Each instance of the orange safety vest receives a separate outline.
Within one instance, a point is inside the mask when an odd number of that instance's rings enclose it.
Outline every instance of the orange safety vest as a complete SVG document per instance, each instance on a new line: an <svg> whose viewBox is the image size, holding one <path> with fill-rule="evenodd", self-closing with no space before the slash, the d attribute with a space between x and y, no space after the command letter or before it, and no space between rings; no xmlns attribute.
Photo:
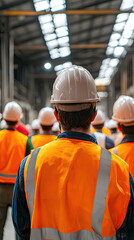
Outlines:
<svg viewBox="0 0 134 240"><path fill-rule="evenodd" d="M127 162L129 166L129 170L133 178L134 178L134 163L133 159L134 155L134 142L125 142L127 143L122 143L111 149L109 150L114 153L123 159Z"/></svg>
<svg viewBox="0 0 134 240"><path fill-rule="evenodd" d="M28 138L28 137L17 131L9 130L5 130L7 129L0 131L0 182L3 183L15 183L16 178L19 166L26 154L26 146Z"/></svg>
<svg viewBox="0 0 134 240"><path fill-rule="evenodd" d="M124 161L120 159L115 155L91 142L73 139L59 139L33 151L32 155L29 156L25 165L24 174L24 185L27 202L29 209L31 221L31 233L30 240L42 240L46 239L67 240L76 240L80 239L87 240L101 239L114 240L116 239L116 232L122 224L125 218L130 198L130 190L128 166Z"/></svg>
<svg viewBox="0 0 134 240"><path fill-rule="evenodd" d="M31 141L33 145L34 149L42 146L56 139L58 137L54 135L44 135L46 134L42 135L38 134L39 135L35 135L31 137Z"/></svg>
<svg viewBox="0 0 134 240"><path fill-rule="evenodd" d="M112 135L111 134L111 132L108 128L104 127L102 129L102 133L108 136ZM96 132L95 128L92 127L90 130L91 133L95 133Z"/></svg>

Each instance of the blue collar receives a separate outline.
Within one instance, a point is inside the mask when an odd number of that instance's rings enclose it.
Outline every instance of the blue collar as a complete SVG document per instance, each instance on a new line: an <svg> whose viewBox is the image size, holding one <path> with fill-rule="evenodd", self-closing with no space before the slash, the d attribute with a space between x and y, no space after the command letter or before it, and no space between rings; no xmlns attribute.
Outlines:
<svg viewBox="0 0 134 240"><path fill-rule="evenodd" d="M67 131L65 132L64 132L60 134L59 134L57 138L64 138L75 139L87 141L93 142L93 143L97 144L96 138L91 134L89 134L91 135L80 132Z"/></svg>
<svg viewBox="0 0 134 240"><path fill-rule="evenodd" d="M133 135L129 134L125 136L124 137L121 142L121 143L134 142L134 135L132 134Z"/></svg>

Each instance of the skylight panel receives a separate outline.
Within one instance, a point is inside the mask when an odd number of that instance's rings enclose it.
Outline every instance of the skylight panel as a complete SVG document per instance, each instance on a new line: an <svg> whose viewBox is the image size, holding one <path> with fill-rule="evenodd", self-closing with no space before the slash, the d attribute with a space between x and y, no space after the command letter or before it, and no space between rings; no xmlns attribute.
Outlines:
<svg viewBox="0 0 134 240"><path fill-rule="evenodd" d="M72 62L65 62L63 65L64 68L67 68L72 66Z"/></svg>
<svg viewBox="0 0 134 240"><path fill-rule="evenodd" d="M119 61L119 59L117 58L113 58L112 60L111 58L109 65L112 67L116 67L118 65Z"/></svg>
<svg viewBox="0 0 134 240"><path fill-rule="evenodd" d="M114 47L118 46L118 41L114 40L115 41L111 41L107 44L109 45L107 46Z"/></svg>
<svg viewBox="0 0 134 240"><path fill-rule="evenodd" d="M124 47L116 47L114 50L114 56L116 57L120 57L123 53L125 49Z"/></svg>
<svg viewBox="0 0 134 240"><path fill-rule="evenodd" d="M62 26L64 27L60 27L56 29L56 31L57 37L61 37L69 35L68 34L68 30L67 26Z"/></svg>
<svg viewBox="0 0 134 240"><path fill-rule="evenodd" d="M54 67L55 72L56 71L59 71L63 69L63 65L61 64L62 65L58 65Z"/></svg>
<svg viewBox="0 0 134 240"><path fill-rule="evenodd" d="M50 34L46 34L45 37L44 35L45 41L49 41L55 39L56 39L56 34L54 33Z"/></svg>
<svg viewBox="0 0 134 240"><path fill-rule="evenodd" d="M118 14L116 19L116 23L119 23L123 21L126 21L129 15L128 13L120 13L122 14Z"/></svg>
<svg viewBox="0 0 134 240"><path fill-rule="evenodd" d="M68 43L69 43L69 37L67 36L68 37L63 37L58 39L58 42L60 46L62 46Z"/></svg>
<svg viewBox="0 0 134 240"><path fill-rule="evenodd" d="M65 5L63 4L52 8L51 9L52 12L63 10L65 9Z"/></svg>
<svg viewBox="0 0 134 240"><path fill-rule="evenodd" d="M123 46L127 45L127 44L129 40L130 39L121 37L121 39L119 41L119 45Z"/></svg>
<svg viewBox="0 0 134 240"><path fill-rule="evenodd" d="M66 14L55 14L54 17L54 23L56 28L59 27L67 25L67 21Z"/></svg>
<svg viewBox="0 0 134 240"><path fill-rule="evenodd" d="M69 56L71 54L70 49L69 47L63 47L59 49L60 51L60 56L63 57Z"/></svg>
<svg viewBox="0 0 134 240"><path fill-rule="evenodd" d="M113 54L114 50L115 49L111 47L107 47L106 54L109 55Z"/></svg>
<svg viewBox="0 0 134 240"><path fill-rule="evenodd" d="M123 0L121 5L120 10L126 10L132 8L134 3L133 4L133 0Z"/></svg>
<svg viewBox="0 0 134 240"><path fill-rule="evenodd" d="M113 28L114 31L122 31L125 25L125 22L119 22L121 23L116 23Z"/></svg>
<svg viewBox="0 0 134 240"><path fill-rule="evenodd" d="M57 40L53 40L51 41L47 41L46 44L48 48L48 49L52 49L58 46L58 41Z"/></svg>
<svg viewBox="0 0 134 240"><path fill-rule="evenodd" d="M49 9L49 2L46 0L42 1L40 1L35 3L34 5L37 12L40 11L46 10Z"/></svg>
<svg viewBox="0 0 134 240"><path fill-rule="evenodd" d="M110 41L117 40L120 38L121 34L119 33L112 32L114 33L111 34Z"/></svg>
<svg viewBox="0 0 134 240"><path fill-rule="evenodd" d="M49 14L44 16L39 16L39 20L40 24L47 23L52 21L52 16Z"/></svg>

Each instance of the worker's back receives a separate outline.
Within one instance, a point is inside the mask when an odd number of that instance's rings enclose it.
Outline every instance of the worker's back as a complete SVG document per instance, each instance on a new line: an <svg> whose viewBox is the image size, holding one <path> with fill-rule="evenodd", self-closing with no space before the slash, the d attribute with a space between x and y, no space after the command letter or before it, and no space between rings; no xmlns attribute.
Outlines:
<svg viewBox="0 0 134 240"><path fill-rule="evenodd" d="M64 138L60 137L58 140L50 143L42 147L37 158L37 162L32 156L29 163L27 160L24 176L28 176L28 178L25 177L25 185L28 193L26 193L31 217L31 239L34 239L34 234L42 232L42 239L53 239L56 233L60 237L57 239L65 239L69 234L69 239L77 239L77 234L81 235L81 239L98 239L98 234L109 239L116 239L115 235L117 230L122 224L125 217L130 196L129 189L129 175L126 163L124 161L118 162L118 158L113 154L110 160L110 152L104 149L91 142L76 139ZM31 163L35 168L35 175L30 173L30 169ZM30 194L31 190L36 192L34 196ZM32 197L34 198L34 204L31 205ZM122 208L120 208L120 203L123 202ZM122 167L123 171L119 171ZM124 190L126 193L124 196Z"/></svg>
<svg viewBox="0 0 134 240"><path fill-rule="evenodd" d="M50 142L56 139L56 136L52 134L39 134L35 135L31 137L31 141L33 145L34 148L37 148L42 146L48 143L49 142Z"/></svg>
<svg viewBox="0 0 134 240"><path fill-rule="evenodd" d="M28 138L26 136L19 132L12 129L9 130L7 129L0 131L0 182L9 183L15 183L15 179L18 171L19 166L23 158L25 157L26 153L26 146Z"/></svg>

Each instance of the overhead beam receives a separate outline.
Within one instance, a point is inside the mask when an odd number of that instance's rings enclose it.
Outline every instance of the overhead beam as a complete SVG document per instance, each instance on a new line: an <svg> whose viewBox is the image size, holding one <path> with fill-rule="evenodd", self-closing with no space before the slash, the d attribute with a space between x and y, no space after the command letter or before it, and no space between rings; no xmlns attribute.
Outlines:
<svg viewBox="0 0 134 240"><path fill-rule="evenodd" d="M94 10L65 10L53 12L51 11L38 11L40 12L32 11L13 11L15 10L11 11L12 10L8 11L2 11L0 12L0 16L36 16L52 14L51 15L57 14L61 14L64 13L62 14L73 15L107 15L112 14L129 13L134 13L134 11L132 10L126 10L110 9L98 9Z"/></svg>
<svg viewBox="0 0 134 240"><path fill-rule="evenodd" d="M73 44L72 46L72 44L68 46L72 49L81 49L86 48L84 49L91 48L105 48L109 45L105 44L83 44L77 45ZM31 46L22 45L18 46L15 46L15 49L20 50L47 50L49 49L45 46L39 45L41 46ZM62 47L66 47L65 45Z"/></svg>

